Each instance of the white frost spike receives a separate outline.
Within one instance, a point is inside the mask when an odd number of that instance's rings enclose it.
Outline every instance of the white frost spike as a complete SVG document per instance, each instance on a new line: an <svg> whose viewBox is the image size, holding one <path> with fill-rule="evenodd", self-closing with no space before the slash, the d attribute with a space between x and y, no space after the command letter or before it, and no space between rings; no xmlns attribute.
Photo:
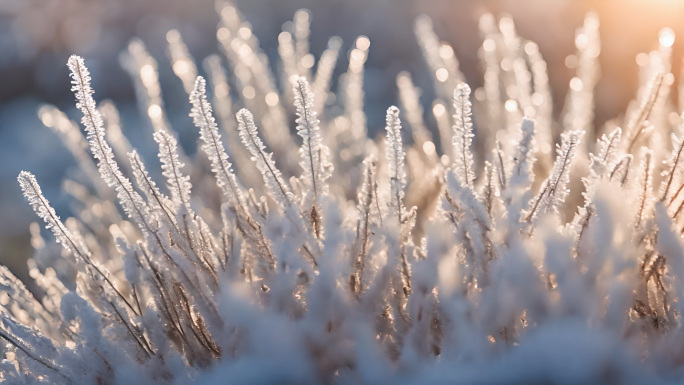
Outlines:
<svg viewBox="0 0 684 385"><path fill-rule="evenodd" d="M388 163L388 173L390 178L391 190L391 197L389 206L399 218L400 223L403 221L402 216L405 211L404 202L405 191L407 183L404 163L406 155L402 147L401 128L401 123L399 117L399 108L392 106L387 110L386 121L387 140L386 147L386 156Z"/></svg>
<svg viewBox="0 0 684 385"><path fill-rule="evenodd" d="M177 140L166 131L162 130L154 133L154 138L159 147L159 152L158 156L160 160L162 169L162 175L167 179L167 188L169 189L173 203L177 206L182 205L189 209L190 201L190 194L192 187L189 176L182 175L181 169L185 166L180 160L177 148Z"/></svg>
<svg viewBox="0 0 684 385"><path fill-rule="evenodd" d="M524 183L522 182L529 182L528 185L531 185L534 177L532 170L532 166L535 160L534 157L534 146L533 142L534 136L535 121L524 117L521 127L522 137L516 149L516 152L513 161L513 169L511 179L517 179L510 184L519 185ZM519 177L521 181L516 181Z"/></svg>
<svg viewBox="0 0 684 385"><path fill-rule="evenodd" d="M459 83L454 91L453 104L455 110L453 130L454 160L453 166L460 182L474 191L473 186L474 175L473 168L473 155L470 149L473 137L471 115L472 115L470 98L471 90L469 86L465 83Z"/></svg>
<svg viewBox="0 0 684 385"><path fill-rule="evenodd" d="M561 144L557 148L557 157L551 174L543 183L537 195L532 201L525 220L526 222L531 223L540 215L550 211L557 212L559 206L564 202L568 192L568 188L570 167L580 141L580 139L583 134L583 130L571 130L561 135Z"/></svg>
<svg viewBox="0 0 684 385"><path fill-rule="evenodd" d="M65 249L71 252L75 255L80 255L79 246L74 243L74 238L51 206L49 202L43 195L40 187L36 180L34 175L26 171L21 171L18 177L18 181L25 197L26 197L35 212L40 218L44 220L46 224L46 228L52 231L58 243L62 244Z"/></svg>
<svg viewBox="0 0 684 385"><path fill-rule="evenodd" d="M272 158L272 153L265 152L265 146L258 136L257 128L254 122L252 114L246 109L241 109L236 116L238 123L238 128L240 137L243 143L252 155L252 160L256 162L257 167L261 173L265 183L274 200L283 207L287 207L291 205L292 199L292 194L284 181L280 172Z"/></svg>
<svg viewBox="0 0 684 385"><path fill-rule="evenodd" d="M502 148L501 144L497 141L494 149L492 149L494 164L497 170L497 174L499 185L500 191L505 191L508 183L507 178L507 169L510 168L509 163L511 163L506 161L506 157Z"/></svg>
<svg viewBox="0 0 684 385"><path fill-rule="evenodd" d="M646 147L642 147L640 152L642 152L640 165L641 173L638 188L639 189L638 206L639 207L636 219L636 227L638 227L645 221L653 216L653 211L655 200L652 196L654 159L654 151Z"/></svg>
<svg viewBox="0 0 684 385"><path fill-rule="evenodd" d="M388 172L390 179L390 198L389 207L391 216L396 216L399 233L401 240L399 247L399 254L403 283L403 288L404 292L411 289L411 277L410 268L407 258L406 246L407 240L415 223L416 211L414 206L411 211L407 210L404 204L405 191L407 183L406 179L405 162L405 152L403 151L401 133L401 123L399 117L399 110L396 106L392 106L387 110L386 121L387 140L386 145L386 155L388 163Z"/></svg>
<svg viewBox="0 0 684 385"><path fill-rule="evenodd" d="M240 187L228 161L228 156L221 140L216 122L212 114L212 109L206 97L206 80L199 75L196 80L194 89L189 97L193 107L190 114L196 127L200 129L200 136L204 143L201 147L211 161L212 170L215 174L217 179L217 183L224 193L229 199L235 208L245 207L246 204Z"/></svg>
<svg viewBox="0 0 684 385"><path fill-rule="evenodd" d="M377 169L375 157L371 155L363 161L363 166L364 166L361 186L357 195L358 204L357 205L357 209L361 214L363 216L368 216L369 221L376 220L381 223L382 221L382 209L381 211L377 192L378 188L377 177L376 175Z"/></svg>
<svg viewBox="0 0 684 385"><path fill-rule="evenodd" d="M585 192L582 193L587 203L592 200L598 181L603 178L608 177L618 162L618 148L620 144L622 130L618 127L608 134L604 134L597 142L596 147L599 149L597 155L589 154L590 166L589 175L581 179L585 187Z"/></svg>
<svg viewBox="0 0 684 385"><path fill-rule="evenodd" d="M310 184L313 191L314 199L319 194L327 192L327 186L323 182L330 176L325 171L323 165L323 156L327 156L328 149L322 143L319 127L319 121L316 113L313 109L313 95L309 90L308 82L304 77L298 77L294 85L295 105L298 118L296 119L297 127L297 133L304 140L300 149L300 155L301 159L300 164L303 169L305 178Z"/></svg>
<svg viewBox="0 0 684 385"><path fill-rule="evenodd" d="M103 179L110 187L114 186L122 207L129 217L149 231L155 231L150 226L150 218L153 218L140 195L133 189L129 180L121 173L111 148L106 141L102 117L92 97L93 91L90 85L91 78L82 58L73 54L68 61L68 66L71 70L72 84L72 91L76 94L77 104L83 115L81 122L84 125L93 154L98 161L98 169Z"/></svg>
<svg viewBox="0 0 684 385"><path fill-rule="evenodd" d="M487 212L490 218L492 217L492 210L493 210L495 201L501 202L497 192L494 180L494 169L491 163L485 160L484 172L485 180L482 193L481 195Z"/></svg>
<svg viewBox="0 0 684 385"><path fill-rule="evenodd" d="M308 82L304 77L298 77L294 84L295 107L298 118L296 119L298 135L302 137L303 141L300 151L300 165L303 169L303 179L308 182L310 189L303 202L305 211L311 211L305 215L310 218L312 227L317 238L321 239L324 232L322 225L321 212L318 204L320 195L328 193L328 187L326 181L330 175L331 168L325 161L328 157L329 151L327 146L323 145L319 128L319 121L313 108L313 94L309 91Z"/></svg>
<svg viewBox="0 0 684 385"><path fill-rule="evenodd" d="M596 143L596 147L598 151L597 155L589 153L590 163L589 176L582 178L582 182L585 186L585 190L582 194L585 200L584 206L579 208L577 214L573 220L573 224L578 235L578 242L589 223L590 218L595 214L595 210L593 200L600 180L612 178L611 170L615 170L619 163L618 156L618 149L621 139L621 129L618 127L608 134L604 134Z"/></svg>
<svg viewBox="0 0 684 385"><path fill-rule="evenodd" d="M597 175L595 176L603 176L607 172L609 167L615 164L617 160L618 149L621 139L622 130L618 127L609 134L604 134L598 142L598 146L599 150L597 155L590 154L591 164L591 171Z"/></svg>

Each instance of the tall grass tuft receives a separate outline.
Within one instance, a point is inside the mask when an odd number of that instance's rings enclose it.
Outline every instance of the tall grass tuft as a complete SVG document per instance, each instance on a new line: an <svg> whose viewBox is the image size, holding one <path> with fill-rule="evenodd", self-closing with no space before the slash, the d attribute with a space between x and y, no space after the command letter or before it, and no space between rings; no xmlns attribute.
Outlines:
<svg viewBox="0 0 684 385"><path fill-rule="evenodd" d="M344 44L333 37L317 63L308 46L310 14L302 10L278 37L281 65L275 75L252 30L233 5L221 4L217 36L226 58L211 55L198 66L176 30L168 32L171 65L189 99L188 111L199 134L195 160L183 152L164 110L156 62L139 39L131 42L121 60L137 87L141 109L153 128L162 170L152 170L122 134L115 105L96 102L85 60L75 55L67 61L84 132L52 105L39 109L77 158L83 182L65 180L64 189L75 198L75 216L62 221L30 172L22 171L18 178L23 194L54 236L47 240L33 227L34 256L29 262L35 288L30 291L5 268L0 268L0 337L5 341L0 377L9 384L228 384L635 383L663 383L684 380L684 192L682 119L671 98L670 46L660 46L639 69L645 81L624 117L595 128L593 90L598 80L598 19L590 14L577 33L577 76L572 79L564 111L555 119L544 61L537 45L518 35L510 17L482 16L484 87L470 91L450 44L440 41L427 17L419 17L414 28L435 85L436 100L422 101L408 71L397 76L400 105L388 107L384 140L369 139L362 84L370 40L361 35L346 52L348 65L335 88L330 83Z"/></svg>

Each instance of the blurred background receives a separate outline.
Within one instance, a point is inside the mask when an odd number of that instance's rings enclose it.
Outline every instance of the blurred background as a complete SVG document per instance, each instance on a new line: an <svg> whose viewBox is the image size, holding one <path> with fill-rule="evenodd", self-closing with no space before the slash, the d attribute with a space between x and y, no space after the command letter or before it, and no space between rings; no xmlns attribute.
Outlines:
<svg viewBox="0 0 684 385"><path fill-rule="evenodd" d="M195 138L194 129L188 116L189 108L180 80L173 76L166 54L166 31L178 28L195 59L199 60L219 50L214 36L219 19L212 0L0 0L0 263L8 265L17 275L24 276L26 258L31 255L28 232L29 224L37 219L21 195L15 176L23 169L33 172L62 217L69 216L68 199L61 189L61 181L74 166L74 161L55 135L39 121L36 112L41 103L54 104L77 120L66 63L68 56L75 53L84 57L91 71L96 100L112 99L121 110L123 130L135 147L151 141L151 129L138 116L133 84L119 64L119 55L132 37L140 37L159 62L160 78L170 121L182 137ZM537 42L548 65L556 116L560 113L573 71L566 67L566 58L575 52L574 35L588 11L596 11L600 20L602 77L597 86L595 125L599 126L609 119L623 113L638 86L636 55L656 48L658 31L663 27L671 27L677 36L684 36L684 1L676 0L347 0L234 0L273 62L277 62L277 38L283 23L291 19L296 9L307 8L312 11L311 51L318 57L330 36L340 36L344 41L343 53L348 51L356 36L367 35L371 42L365 84L368 125L371 132L383 129L386 106L397 103L395 77L400 70L410 70L416 84L431 93L431 79L413 33L413 21L419 14L428 14L433 20L437 34L453 46L467 80L474 89L482 84L482 72L476 53L482 42L477 28L479 16L486 12L512 15L520 36ZM682 44L675 40L673 72L678 80L681 72ZM346 57L340 57L338 71L346 67ZM193 143L184 143L187 151L194 151Z"/></svg>

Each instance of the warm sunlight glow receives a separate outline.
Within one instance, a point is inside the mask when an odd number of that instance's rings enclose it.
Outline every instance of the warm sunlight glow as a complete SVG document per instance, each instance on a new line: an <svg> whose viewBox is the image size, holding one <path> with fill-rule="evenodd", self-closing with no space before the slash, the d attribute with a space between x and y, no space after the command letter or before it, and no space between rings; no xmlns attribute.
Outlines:
<svg viewBox="0 0 684 385"><path fill-rule="evenodd" d="M674 43L675 39L675 34L673 30L669 28L663 28L659 33L659 41L660 45L667 48L671 47Z"/></svg>

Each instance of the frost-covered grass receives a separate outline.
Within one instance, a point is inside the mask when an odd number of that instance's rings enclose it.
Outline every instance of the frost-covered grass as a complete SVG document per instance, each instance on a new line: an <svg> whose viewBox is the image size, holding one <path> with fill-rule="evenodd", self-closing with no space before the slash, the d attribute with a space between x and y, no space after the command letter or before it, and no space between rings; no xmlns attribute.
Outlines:
<svg viewBox="0 0 684 385"><path fill-rule="evenodd" d="M331 93L332 75L343 45L334 37L316 63L308 48L309 14L303 10L279 37L280 70L275 77L247 23L231 5L224 5L217 35L232 75L227 76L219 55L204 59L205 81L177 31L167 34L172 67L189 96L188 110L199 132L199 149L194 160L183 153L166 118L155 62L140 41L132 41L122 61L135 80L142 108L153 128L162 170L147 171L145 162L122 134L115 106L107 101L96 105L85 60L73 55L68 62L84 133L63 113L50 105L40 109L41 119L55 130L79 162L80 175L63 186L74 198L74 216L62 221L51 207L34 176L24 170L18 179L25 196L61 246L42 238L38 226L32 227L35 256L30 262L36 297L5 268L0 268L1 337L6 341L0 375L6 383L125 384L135 383L212 384L338 384L664 383L684 380L684 245L682 238L684 132L671 97L671 31L663 29L659 46L640 69L643 86L625 115L601 128L593 127L593 88L598 80L599 22L590 14L577 34L576 70L560 121L553 118L546 66L536 45L518 36L510 18L482 17L484 86L471 93L449 45L438 40L427 17L418 18L414 27L435 86L433 108L425 115L409 73L397 77L401 108L388 107L384 140L369 140L364 112L363 76L370 43L363 35L354 42L336 93Z"/></svg>

